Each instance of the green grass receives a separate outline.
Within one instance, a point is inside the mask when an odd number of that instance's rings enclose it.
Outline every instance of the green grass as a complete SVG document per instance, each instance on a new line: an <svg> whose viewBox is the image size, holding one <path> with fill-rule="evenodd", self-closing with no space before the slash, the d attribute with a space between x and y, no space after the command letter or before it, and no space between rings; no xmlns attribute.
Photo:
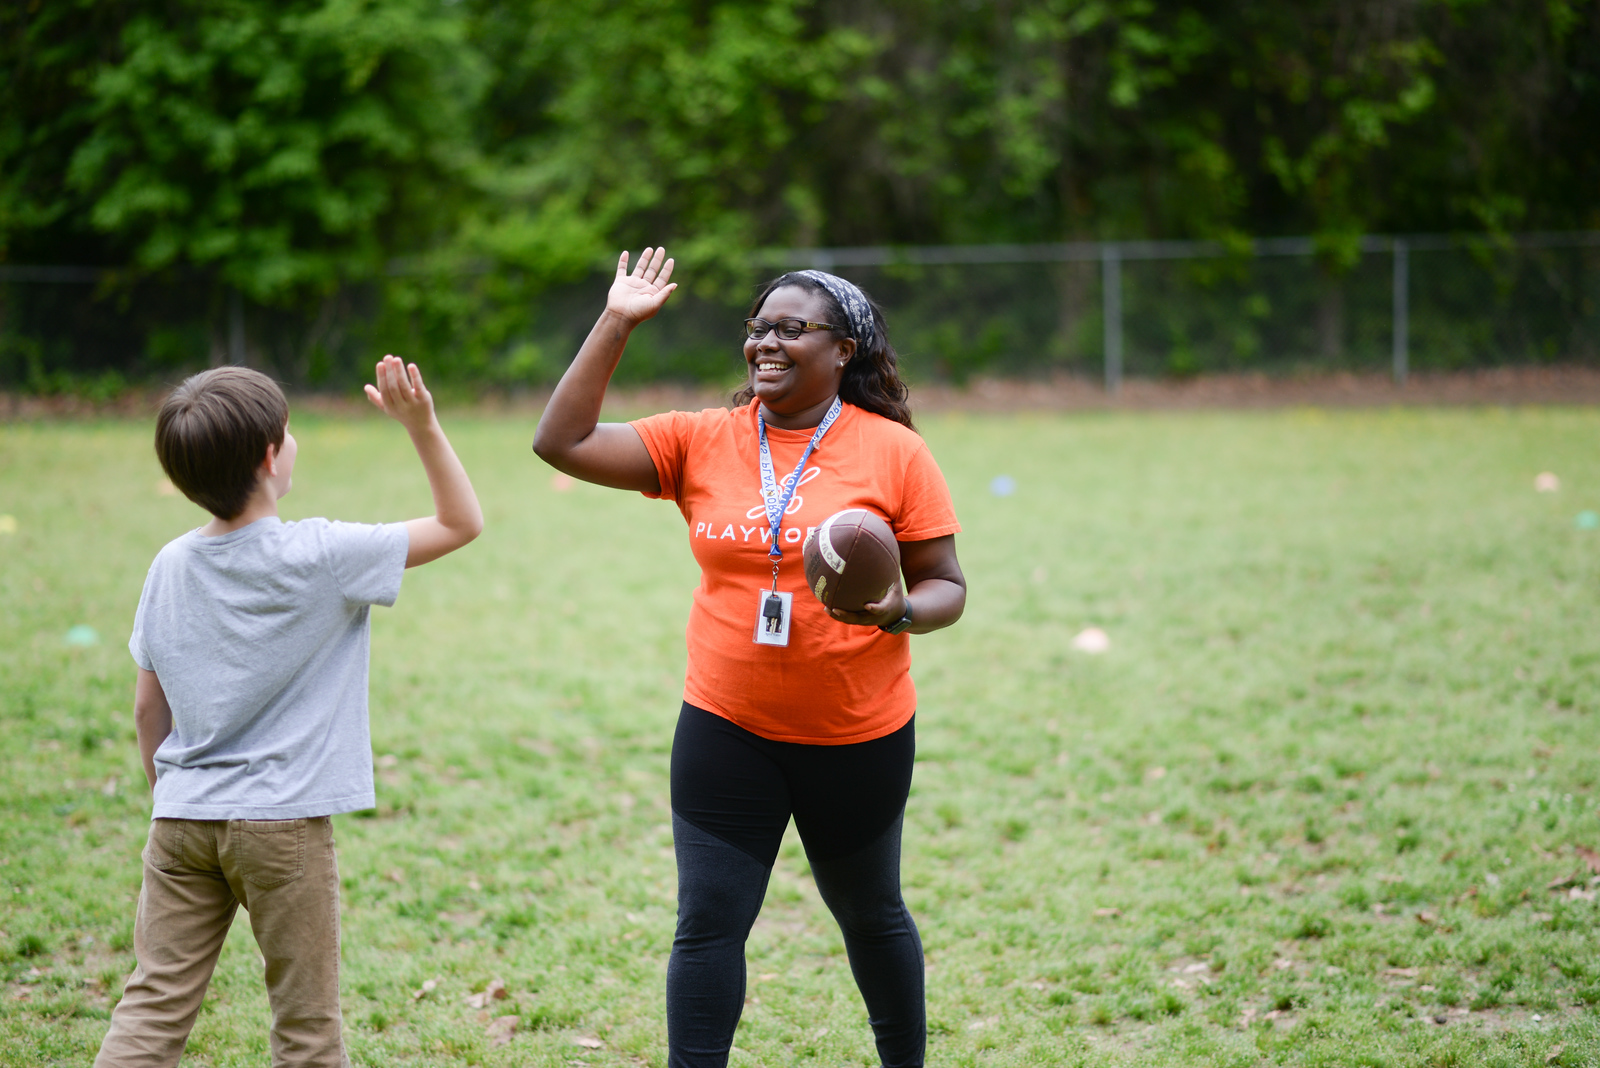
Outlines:
<svg viewBox="0 0 1600 1068"><path fill-rule="evenodd" d="M906 834L905 885L929 952L930 1063L945 1065L1574 1065L1600 1062L1597 912L1580 846L1600 848L1594 752L1600 737L1600 532L1575 527L1577 512L1600 507L1600 411L1448 411L927 418L925 428L967 529L958 541L972 589L966 618L953 630L915 639L920 751ZM371 694L380 808L338 820L344 889L346 1021L357 1064L664 1065L663 979L674 911L666 768L683 664L681 631L696 573L673 507L587 486L556 493L521 421L446 419L486 505L487 533L465 552L408 575L398 607L375 613ZM0 426L0 510L19 524L0 544L0 1063L87 1064L126 972L147 807L130 725L133 666L123 647L145 568L158 546L201 518L183 499L162 495L143 423ZM750 997L733 1065L873 1064L870 1037L840 944L791 833L750 948ZM302 452L286 514L393 520L426 510L426 486L396 425L306 417L295 421ZM242 923L231 937L190 1046L193 1065L264 1063L267 1011L254 948ZM490 1011L521 1017L511 1044L492 1049L483 1018L462 999L496 977L512 992ZM1105 627L1113 648L1093 657L1069 645L1084 625ZM75 623L103 636L92 649L63 644ZM1018 480L1014 497L991 497L989 479L1004 472ZM1561 474L1560 493L1533 492L1539 470Z"/></svg>

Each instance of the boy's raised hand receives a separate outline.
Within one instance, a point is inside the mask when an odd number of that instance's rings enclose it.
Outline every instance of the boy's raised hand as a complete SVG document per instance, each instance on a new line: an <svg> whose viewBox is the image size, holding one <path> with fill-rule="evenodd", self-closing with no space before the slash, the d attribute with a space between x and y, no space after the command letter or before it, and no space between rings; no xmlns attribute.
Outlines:
<svg viewBox="0 0 1600 1068"><path fill-rule="evenodd" d="M424 431L434 420L435 414L431 395L424 386L420 371L415 363L407 365L398 356L386 355L375 367L375 385L364 386L365 393L373 404L397 420L411 432Z"/></svg>
<svg viewBox="0 0 1600 1068"><path fill-rule="evenodd" d="M432 561L472 541L483 529L482 513L471 483L436 419L432 398L415 363L409 365L389 354L375 366L376 385L365 385L365 392L372 403L402 424L408 431L428 478L436 511L434 516L409 520L406 524L409 540L407 568Z"/></svg>

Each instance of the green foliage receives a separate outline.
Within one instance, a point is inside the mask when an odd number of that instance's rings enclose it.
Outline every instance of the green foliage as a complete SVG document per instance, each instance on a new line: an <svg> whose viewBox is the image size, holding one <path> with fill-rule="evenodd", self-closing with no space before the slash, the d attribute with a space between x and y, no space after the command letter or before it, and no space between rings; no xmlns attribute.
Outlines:
<svg viewBox="0 0 1600 1068"><path fill-rule="evenodd" d="M192 362L225 342L229 291L248 297L248 327L263 361L301 383L339 374L371 336L427 354L461 378L512 383L550 377L566 356L528 348L555 333L530 303L554 284L578 280L624 247L669 242L693 291L719 300L744 291L753 247L1315 233L1330 274L1350 270L1361 231L1556 229L1600 226L1593 194L1600 167L1600 4L1585 0L1358 5L1343 3L1201 5L1185 0L1026 0L1004 5L872 0L454 0L61 0L0 8L0 263L84 263L115 268L100 303L151 304L143 282L184 296L122 326L140 340L75 363L47 345L40 366L142 374ZM1175 375L1201 367L1180 337L1168 362ZM175 366L160 338L189 338ZM44 331L23 313L8 331Z"/></svg>
<svg viewBox="0 0 1600 1068"><path fill-rule="evenodd" d="M106 235L105 249L138 273L193 267L261 302L326 294L342 281L374 276L397 247L430 239L452 219L450 194L469 174L476 155L467 126L485 76L465 38L463 21L447 7L410 0L309 0L268 4L244 1L220 5L181 3L81 5L101 9L92 52L79 43L88 30L73 5L44 5L22 31L32 76L64 87L72 106L37 102L20 116L52 146L70 141L58 168L18 175L6 184L11 215L29 219L73 221L70 230ZM12 225L26 241L32 228Z"/></svg>

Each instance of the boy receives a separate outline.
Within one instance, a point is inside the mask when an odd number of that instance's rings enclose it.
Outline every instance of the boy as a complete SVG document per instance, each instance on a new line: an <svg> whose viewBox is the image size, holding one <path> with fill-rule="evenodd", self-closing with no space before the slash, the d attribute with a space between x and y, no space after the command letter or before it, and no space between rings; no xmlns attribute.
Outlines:
<svg viewBox="0 0 1600 1068"><path fill-rule="evenodd" d="M243 905L262 955L272 1015L270 1041L273 1066L346 1066L338 998L339 937L337 868L329 815L375 806L367 710L369 606L394 604L404 568L429 562L469 543L482 529L482 516L472 485L441 429L418 368L386 355L366 391L370 401L404 425L427 473L437 515L383 526L278 518L277 502L290 488L297 445L288 430L287 401L271 378L229 366L190 377L165 401L157 418L156 452L173 484L214 516L210 523L165 545L149 570L129 647L138 666L134 714L139 748L155 799L134 934L136 964L94 1065L100 1068L177 1064L234 914Z"/></svg>

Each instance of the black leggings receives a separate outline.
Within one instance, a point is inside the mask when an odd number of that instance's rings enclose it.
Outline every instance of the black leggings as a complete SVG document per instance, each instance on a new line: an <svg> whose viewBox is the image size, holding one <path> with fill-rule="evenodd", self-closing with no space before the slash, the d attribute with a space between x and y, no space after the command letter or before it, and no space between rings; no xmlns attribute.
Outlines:
<svg viewBox="0 0 1600 1068"><path fill-rule="evenodd" d="M852 971L865 1002L884 1068L917 1068L923 1064L925 1041L924 970L920 938L899 890L901 824L914 760L914 720L888 736L863 743L829 746L769 741L709 712L684 703L672 750L671 789L679 888L678 923L666 981L670 1068L725 1066L745 995L744 943L757 916L788 819L793 815L819 891L841 929Z"/></svg>

